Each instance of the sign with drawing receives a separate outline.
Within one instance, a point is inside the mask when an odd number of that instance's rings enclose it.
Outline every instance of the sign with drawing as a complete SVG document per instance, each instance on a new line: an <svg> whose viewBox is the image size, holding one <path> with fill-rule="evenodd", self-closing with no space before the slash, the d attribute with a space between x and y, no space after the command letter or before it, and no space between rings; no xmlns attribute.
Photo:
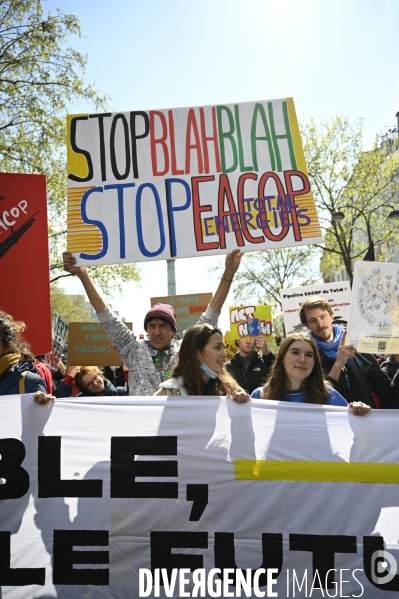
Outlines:
<svg viewBox="0 0 399 599"><path fill-rule="evenodd" d="M355 344L360 352L384 354L399 354L399 265L395 263L356 261L355 266L352 293L352 300L348 331L348 338L351 343Z"/></svg>
<svg viewBox="0 0 399 599"><path fill-rule="evenodd" d="M250 337L254 338L260 335L266 338L271 337L272 331L271 307L267 305L252 306L248 305L246 306L235 306L229 308L230 318L230 340L236 340Z"/></svg>

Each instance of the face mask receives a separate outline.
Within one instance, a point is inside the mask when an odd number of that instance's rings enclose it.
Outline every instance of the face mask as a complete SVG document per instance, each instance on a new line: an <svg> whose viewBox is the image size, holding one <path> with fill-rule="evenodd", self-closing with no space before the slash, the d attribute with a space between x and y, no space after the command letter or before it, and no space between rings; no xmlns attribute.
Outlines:
<svg viewBox="0 0 399 599"><path fill-rule="evenodd" d="M206 376L212 379L216 379L218 377L218 373L216 373L212 370L203 362L202 362L200 367Z"/></svg>

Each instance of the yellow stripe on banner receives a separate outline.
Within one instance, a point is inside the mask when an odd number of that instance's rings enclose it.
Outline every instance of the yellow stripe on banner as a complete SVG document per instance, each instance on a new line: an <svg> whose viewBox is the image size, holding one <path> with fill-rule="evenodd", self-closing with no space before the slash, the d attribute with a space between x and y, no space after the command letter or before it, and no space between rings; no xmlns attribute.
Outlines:
<svg viewBox="0 0 399 599"><path fill-rule="evenodd" d="M103 241L101 232L97 226L85 223L82 219L81 212L81 201L83 196L87 190L94 186L89 187L83 187L69 188L67 191L67 198L68 202L67 207L67 251L74 253L84 252L89 253L94 255L100 252L103 246Z"/></svg>
<svg viewBox="0 0 399 599"><path fill-rule="evenodd" d="M294 99L291 97L285 99L286 100L290 125L293 141L295 156L298 170L304 172L308 178L309 177L307 169L303 150L301 137L294 104Z"/></svg>
<svg viewBox="0 0 399 599"><path fill-rule="evenodd" d="M238 459L234 461L235 475L236 480L262 480L285 481L320 482L361 483L388 484L399 484L399 464L393 463L363 463L298 461L260 460L248 460Z"/></svg>

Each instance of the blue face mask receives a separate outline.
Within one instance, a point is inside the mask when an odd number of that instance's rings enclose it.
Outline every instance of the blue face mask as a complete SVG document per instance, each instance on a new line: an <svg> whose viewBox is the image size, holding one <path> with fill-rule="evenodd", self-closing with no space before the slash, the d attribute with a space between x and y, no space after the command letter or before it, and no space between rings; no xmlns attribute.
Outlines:
<svg viewBox="0 0 399 599"><path fill-rule="evenodd" d="M218 373L216 373L212 370L203 362L202 362L200 367L206 376L212 379L216 379L218 377Z"/></svg>

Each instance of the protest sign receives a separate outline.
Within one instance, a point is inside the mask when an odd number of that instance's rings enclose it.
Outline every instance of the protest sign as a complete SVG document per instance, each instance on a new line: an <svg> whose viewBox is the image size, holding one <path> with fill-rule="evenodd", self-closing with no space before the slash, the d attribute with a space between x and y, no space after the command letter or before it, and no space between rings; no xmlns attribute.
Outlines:
<svg viewBox="0 0 399 599"><path fill-rule="evenodd" d="M16 320L23 320L27 326L24 335L35 355L45 354L51 350L51 320L47 212L46 189L46 180L44 175L0 173L0 275L1 281L0 308L11 315ZM34 302L27 298L27 294L32 293L34 289Z"/></svg>
<svg viewBox="0 0 399 599"><path fill-rule="evenodd" d="M1 476L6 480L0 486L0 583L5 598L130 599L147 596L198 597L272 596L297 598L339 596L379 599L396 596L399 589L396 559L399 522L399 481L398 410L377 410L363 418L353 416L349 408L257 400L241 405L225 398L205 397L82 398L58 400L49 407L38 406L31 396L0 397ZM189 570L193 570L193 580L204 580L205 594L195 590ZM173 589L167 592L163 570ZM248 584L243 592L243 578Z"/></svg>
<svg viewBox="0 0 399 599"><path fill-rule="evenodd" d="M61 358L66 340L67 339L68 329L69 326L67 321L62 318L57 312L54 316L52 331L52 351L45 355L45 361L46 364L49 368L56 369Z"/></svg>
<svg viewBox="0 0 399 599"><path fill-rule="evenodd" d="M395 263L356 261L355 266L352 293L352 299L349 322L348 333L349 342L355 345L360 352L383 354L399 354L399 265Z"/></svg>
<svg viewBox="0 0 399 599"><path fill-rule="evenodd" d="M68 349L68 366L73 365L120 366L122 362L117 351L111 346L111 337L99 322L76 322L69 324ZM132 323L123 323L132 331Z"/></svg>
<svg viewBox="0 0 399 599"><path fill-rule="evenodd" d="M338 324L346 329L348 322L351 298L351 290L349 281L339 282L280 289L280 295L286 334L302 330L306 330L306 326L301 324L299 316L300 307L305 301L313 296L321 296L330 303L334 311L334 323Z"/></svg>
<svg viewBox="0 0 399 599"><path fill-rule="evenodd" d="M176 314L177 332L181 336L184 331L196 325L202 313L206 311L208 305L212 298L212 293L201 293L197 294L179 295L150 298L152 308L156 303L163 303L172 305Z"/></svg>
<svg viewBox="0 0 399 599"><path fill-rule="evenodd" d="M226 331L225 336L224 334L225 349L227 354L226 361L228 361L232 359L232 358L238 350L237 346L235 344L235 340L231 339L230 331Z"/></svg>
<svg viewBox="0 0 399 599"><path fill-rule="evenodd" d="M74 254L79 265L108 264L223 254L240 247L243 251L296 246L321 242L322 238L304 157L293 99L285 98L276 100L212 106L112 113L70 115L67 120L68 182L68 250Z"/></svg>
<svg viewBox="0 0 399 599"><path fill-rule="evenodd" d="M230 327L230 336L231 340L235 340L260 336L267 338L271 336L272 332L271 307L266 305L248 305L244 306L235 306L229 308Z"/></svg>

